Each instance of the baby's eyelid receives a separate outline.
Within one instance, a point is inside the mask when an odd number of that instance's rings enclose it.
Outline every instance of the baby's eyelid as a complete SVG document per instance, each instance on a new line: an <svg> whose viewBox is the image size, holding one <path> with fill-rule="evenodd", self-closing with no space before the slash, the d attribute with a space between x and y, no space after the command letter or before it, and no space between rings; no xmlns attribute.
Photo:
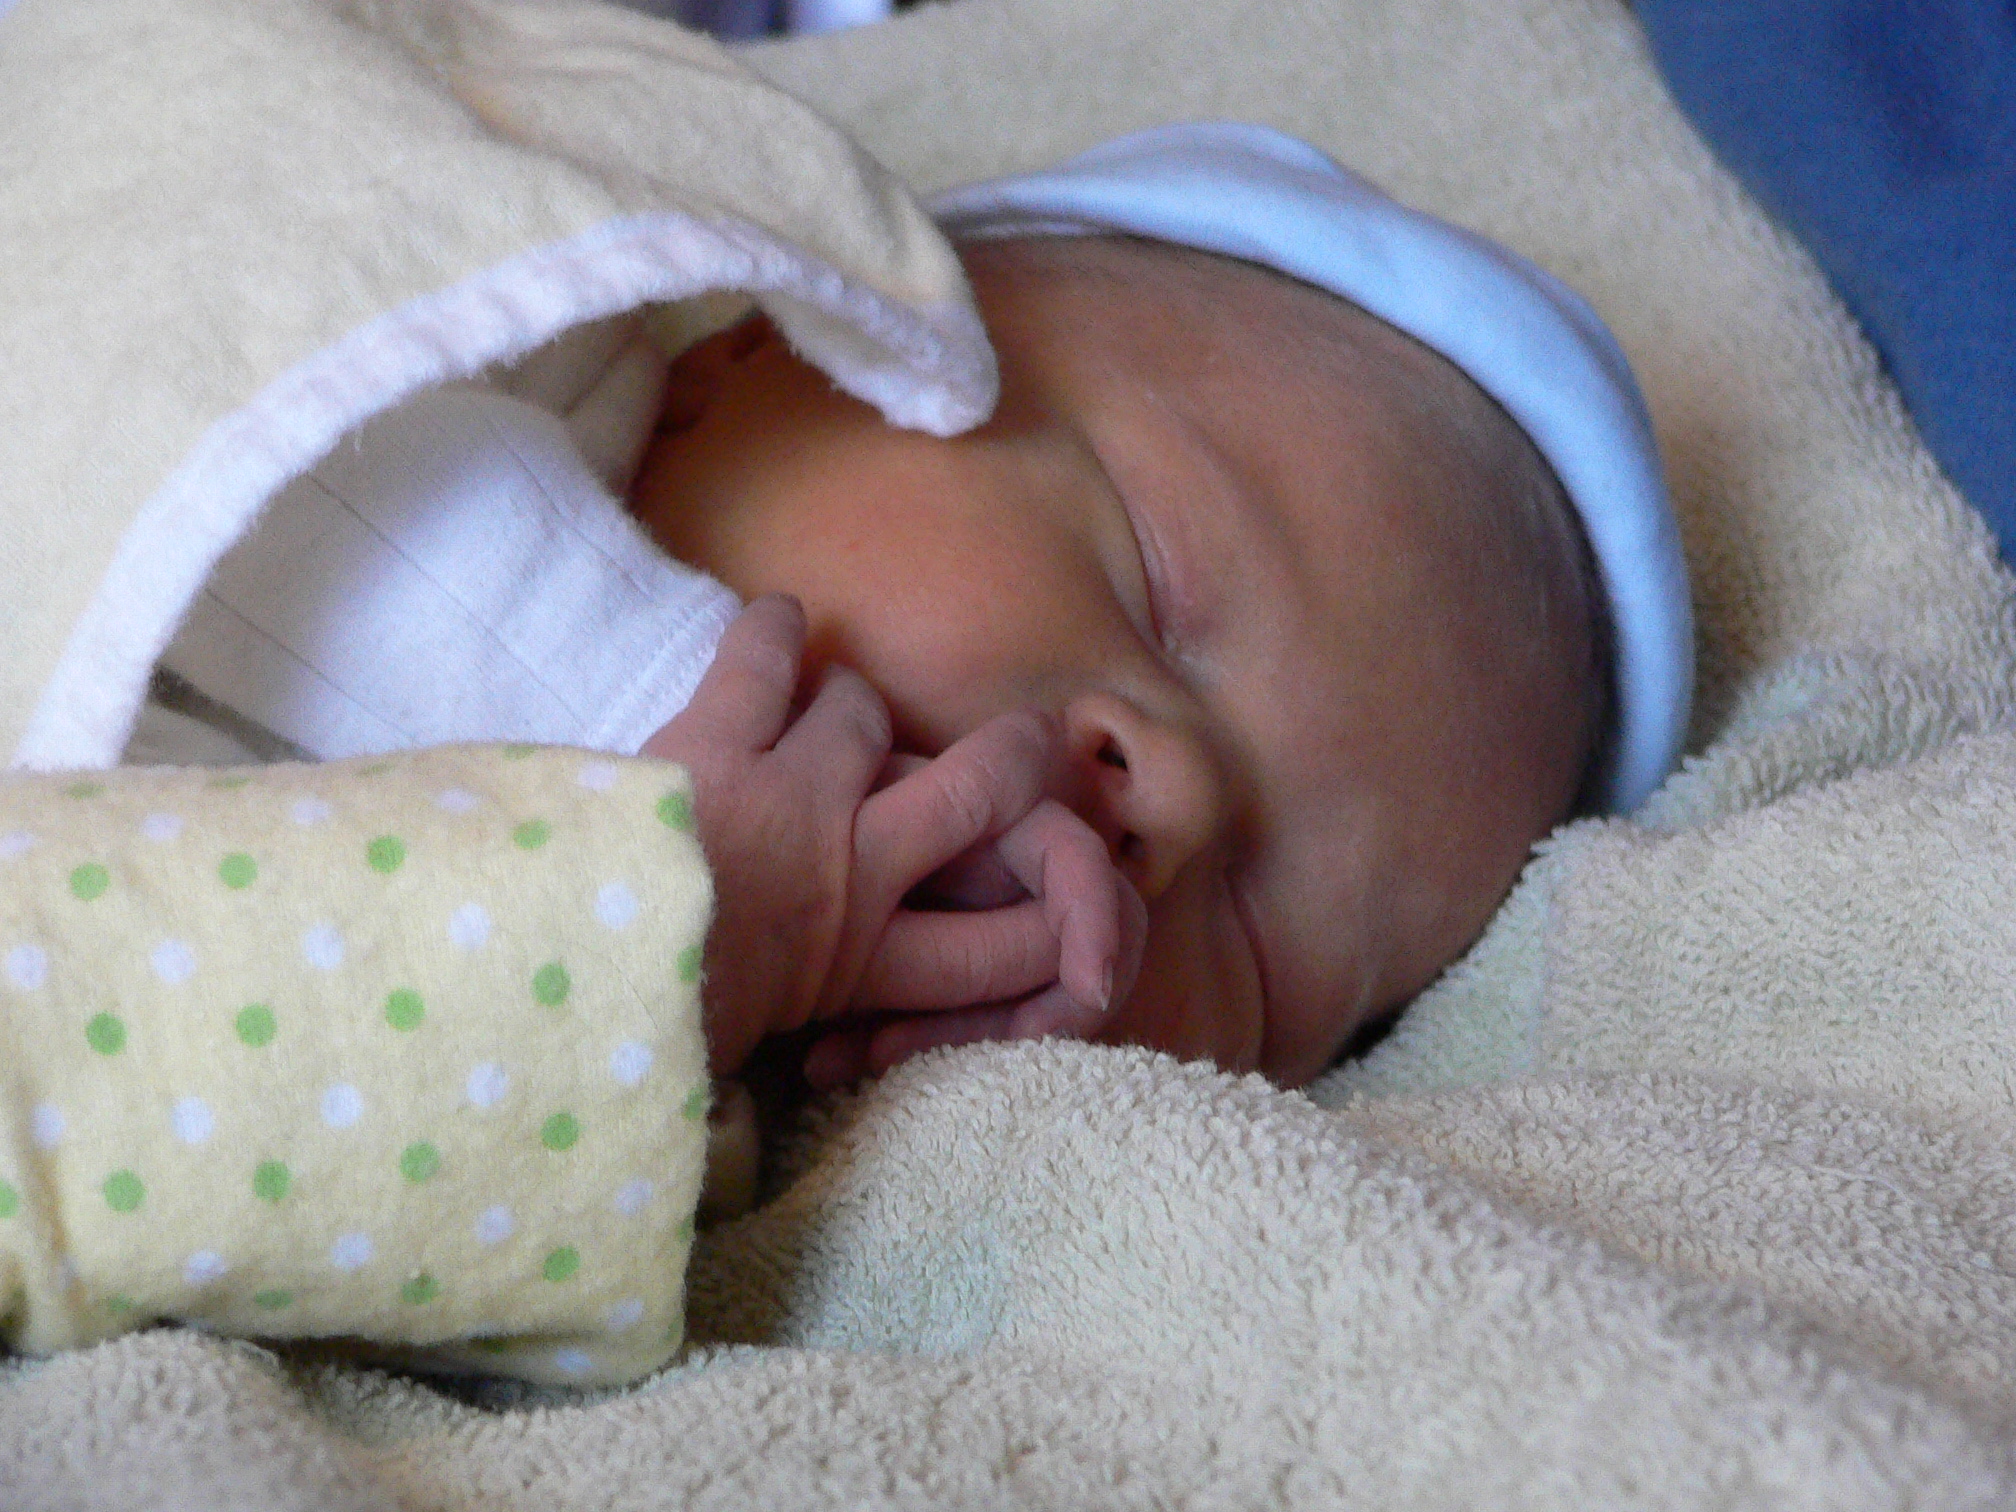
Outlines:
<svg viewBox="0 0 2016 1512"><path fill-rule="evenodd" d="M1167 653L1175 650L1169 629L1167 572L1160 555L1160 546L1151 527L1144 524L1141 514L1129 500L1127 493L1114 478L1101 459L1101 465L1109 485L1120 502L1134 545L1145 593L1149 637Z"/></svg>
<svg viewBox="0 0 2016 1512"><path fill-rule="evenodd" d="M1131 507L1128 512L1130 527L1140 561L1143 581L1146 586L1146 600L1148 616L1155 640L1166 649L1168 644L1163 607L1164 592L1161 580L1162 576L1151 533L1143 528Z"/></svg>

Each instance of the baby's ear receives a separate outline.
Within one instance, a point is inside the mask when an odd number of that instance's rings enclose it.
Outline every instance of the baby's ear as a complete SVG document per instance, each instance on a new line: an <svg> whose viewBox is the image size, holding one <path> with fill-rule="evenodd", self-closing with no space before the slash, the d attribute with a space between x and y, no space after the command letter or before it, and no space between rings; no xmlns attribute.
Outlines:
<svg viewBox="0 0 2016 1512"><path fill-rule="evenodd" d="M692 428L702 419L716 399L730 370L779 336L766 316L758 312L693 344L672 361L667 376L664 406L658 428L660 433L675 434Z"/></svg>

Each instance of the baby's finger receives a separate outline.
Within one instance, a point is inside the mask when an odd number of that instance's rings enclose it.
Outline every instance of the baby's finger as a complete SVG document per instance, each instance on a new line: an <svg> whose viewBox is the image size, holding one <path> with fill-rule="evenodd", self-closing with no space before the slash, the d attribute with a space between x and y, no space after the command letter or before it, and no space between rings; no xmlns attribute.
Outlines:
<svg viewBox="0 0 2016 1512"><path fill-rule="evenodd" d="M814 1091L823 1092L855 1083L868 1075L870 1046L874 1031L865 1027L851 1027L835 1031L820 1038L807 1051L802 1066L802 1073L807 1083Z"/></svg>
<svg viewBox="0 0 2016 1512"><path fill-rule="evenodd" d="M1052 765L1058 736L1053 722L1036 712L1024 711L997 717L955 743L940 756L876 794L862 805L856 831L856 875L875 882L877 903L884 913L912 888L942 866L1011 826L1041 799Z"/></svg>
<svg viewBox="0 0 2016 1512"><path fill-rule="evenodd" d="M853 1008L910 1012L946 1010L1019 998L1058 979L1058 941L1040 903L1032 901L979 912L899 912L891 918L856 991Z"/></svg>
<svg viewBox="0 0 2016 1512"><path fill-rule="evenodd" d="M1015 1008L1009 1005L990 1005L902 1020L878 1027L869 1037L862 1074L878 1076L918 1054L936 1048L1023 1037L1014 1033Z"/></svg>
<svg viewBox="0 0 2016 1512"><path fill-rule="evenodd" d="M1038 900L1058 944L1058 980L1082 1011L1072 1032L1089 1032L1130 989L1138 969L1147 929L1146 903L1113 864L1104 841L1078 816L1054 800L1046 800L1001 836L996 846L1006 866Z"/></svg>
<svg viewBox="0 0 2016 1512"><path fill-rule="evenodd" d="M710 665L685 709L666 727L688 746L703 745L758 752L770 749L784 732L798 683L807 630L805 613L795 597L766 595L753 601L729 626ZM653 755L656 736L643 749Z"/></svg>
<svg viewBox="0 0 2016 1512"><path fill-rule="evenodd" d="M997 717L961 739L933 761L866 798L854 815L853 857L841 946L818 1011L829 1018L847 1005L887 923L907 893L940 866L1008 827L1042 797L1059 737L1055 722L1040 713L1026 711Z"/></svg>
<svg viewBox="0 0 2016 1512"><path fill-rule="evenodd" d="M932 1014L884 1025L847 1025L819 1039L806 1054L802 1069L807 1083L817 1092L853 1084L870 1075L878 1075L916 1055L933 1048L1011 1038L1015 1009L1009 1005L990 1005L946 1013Z"/></svg>
<svg viewBox="0 0 2016 1512"><path fill-rule="evenodd" d="M923 881L914 891L935 906L969 910L998 908L1028 898L1028 892L1006 867L994 846L983 844L948 863Z"/></svg>
<svg viewBox="0 0 2016 1512"><path fill-rule="evenodd" d="M846 667L832 666L823 673L811 704L777 743L777 754L815 790L843 799L850 816L872 788L889 755L893 731L886 706L863 677Z"/></svg>

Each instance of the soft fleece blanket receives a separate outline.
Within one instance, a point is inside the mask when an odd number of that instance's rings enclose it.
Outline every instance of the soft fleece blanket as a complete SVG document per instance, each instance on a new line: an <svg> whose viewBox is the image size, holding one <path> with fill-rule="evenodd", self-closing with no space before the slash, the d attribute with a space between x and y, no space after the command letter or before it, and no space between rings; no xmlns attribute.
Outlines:
<svg viewBox="0 0 2016 1512"><path fill-rule="evenodd" d="M164 1331L8 1372L0 1383L0 1501L10 1505L364 1508L753 1506L1986 1507L2016 1502L2016 995L2009 883L2016 870L2012 589L1980 527L1926 457L1871 354L1807 260L1719 170L1664 97L1628 13L1609 0L1184 1L962 0L880 28L745 55L923 188L1040 162L1151 121L1234 115L1299 131L1410 200L1504 238L1578 284L1611 322L1641 372L1671 465L1697 581L1703 640L1698 755L1637 820L1577 825L1549 843L1486 937L1373 1054L1302 1097L1134 1052L1040 1045L935 1055L822 1112L793 1146L778 1196L698 1246L689 1324L702 1349L648 1386L614 1397L452 1399L409 1381ZM604 38L570 60L543 129L581 141L581 111L665 76L667 45L585 7L525 6L552 39ZM109 3L90 41L182 86L217 66ZM451 249L499 191L467 184L424 201ZM208 7L274 33L332 26L334 7ZM467 97L452 58L403 41L354 81L377 89L416 56ZM7 80L0 113L10 168L23 131L47 130ZM75 441L39 475L114 489ZM514 147L513 168L537 184L551 135ZM0 63L38 12L29 0L0 31ZM372 183L416 167L380 142ZM496 252L472 234L465 266Z"/></svg>

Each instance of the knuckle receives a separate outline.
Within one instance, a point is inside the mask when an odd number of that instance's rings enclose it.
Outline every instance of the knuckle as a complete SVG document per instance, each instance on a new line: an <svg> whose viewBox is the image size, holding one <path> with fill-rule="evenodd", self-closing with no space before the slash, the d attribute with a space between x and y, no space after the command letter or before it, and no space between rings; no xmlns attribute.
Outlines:
<svg viewBox="0 0 2016 1512"><path fill-rule="evenodd" d="M738 663L743 674L751 680L787 688L796 683L799 667L799 658L796 649L788 643L773 639L758 639L740 647Z"/></svg>
<svg viewBox="0 0 2016 1512"><path fill-rule="evenodd" d="M939 810L949 832L961 839L977 839L991 829L994 812L993 793L984 770L966 766L957 766L943 773L937 788Z"/></svg>
<svg viewBox="0 0 2016 1512"><path fill-rule="evenodd" d="M835 708L851 740L859 746L879 751L886 751L893 738L891 720L885 704L864 678L843 667L834 671L831 680Z"/></svg>

